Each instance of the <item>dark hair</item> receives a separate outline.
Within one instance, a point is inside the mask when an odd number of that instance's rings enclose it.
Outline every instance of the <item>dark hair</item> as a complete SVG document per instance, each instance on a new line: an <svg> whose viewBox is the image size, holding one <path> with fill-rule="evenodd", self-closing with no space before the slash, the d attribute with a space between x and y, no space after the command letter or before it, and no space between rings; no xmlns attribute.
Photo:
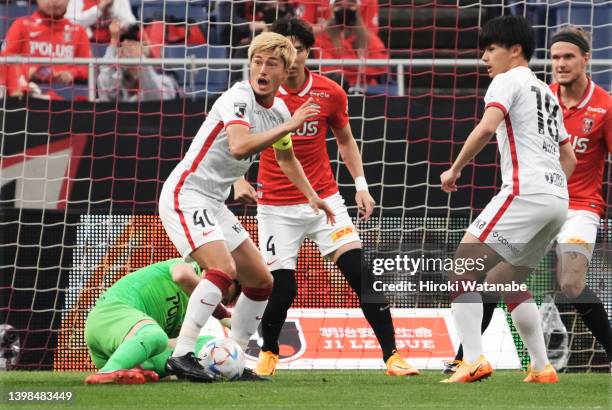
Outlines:
<svg viewBox="0 0 612 410"><path fill-rule="evenodd" d="M310 49L314 44L315 40L313 31L309 23L303 20L295 18L283 18L275 21L270 27L270 31L280 34L287 37L292 36L296 37L306 48Z"/></svg>
<svg viewBox="0 0 612 410"><path fill-rule="evenodd" d="M531 58L535 49L535 38L534 31L528 20L521 16L506 15L500 16L488 21L482 28L479 34L479 47L483 49L493 44L497 44L508 49L515 45L521 45L523 56L528 62Z"/></svg>
<svg viewBox="0 0 612 410"><path fill-rule="evenodd" d="M140 26L136 24L132 24L134 25L131 25L124 31L120 34L120 42L123 42L124 40L139 41L140 41Z"/></svg>

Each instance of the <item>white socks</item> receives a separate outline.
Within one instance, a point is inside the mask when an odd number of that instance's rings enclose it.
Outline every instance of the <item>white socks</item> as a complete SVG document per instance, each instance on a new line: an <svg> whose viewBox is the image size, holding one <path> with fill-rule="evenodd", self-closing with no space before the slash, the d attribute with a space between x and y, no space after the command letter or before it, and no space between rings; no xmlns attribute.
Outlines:
<svg viewBox="0 0 612 410"><path fill-rule="evenodd" d="M481 325L483 314L482 295L477 292L470 292L459 295L451 304L453 317L458 331L460 340L463 346L464 356L465 361L471 363L475 362L483 352L481 330Z"/></svg>
<svg viewBox="0 0 612 410"><path fill-rule="evenodd" d="M249 298L242 292L232 312L231 325L231 337L239 344L243 351L246 350L250 337L256 332L268 302L268 300L256 301Z"/></svg>
<svg viewBox="0 0 612 410"><path fill-rule="evenodd" d="M548 363L547 353L543 334L540 321L540 317L538 309L533 299L530 299L519 304L511 313L513 321L524 344L527 348L531 359L531 363L534 370L539 371L543 370Z"/></svg>
<svg viewBox="0 0 612 410"><path fill-rule="evenodd" d="M190 297L187 308L185 318L176 342L176 346L172 356L175 357L180 357L190 352L194 352L195 345L201 329L209 318L222 299L222 293L218 286L207 279L203 279L196 287Z"/></svg>

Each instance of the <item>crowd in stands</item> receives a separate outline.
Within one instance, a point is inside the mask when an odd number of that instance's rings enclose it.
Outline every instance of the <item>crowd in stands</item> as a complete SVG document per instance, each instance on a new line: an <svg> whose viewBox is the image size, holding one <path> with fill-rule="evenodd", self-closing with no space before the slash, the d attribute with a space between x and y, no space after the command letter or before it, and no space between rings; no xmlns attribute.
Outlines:
<svg viewBox="0 0 612 410"><path fill-rule="evenodd" d="M378 34L378 0L319 0L264 2L240 1L211 1L170 3L172 0L157 3L158 8L155 12L136 18L145 3L131 5L129 0L35 0L31 0L33 13L14 20L5 34L1 55L64 58L91 57L93 46L104 45L103 58L126 57L148 58L164 56L164 47L169 44L225 46L231 53L226 57L244 58L252 37L265 29L277 19L285 17L300 17L312 24L317 39L312 57L328 59L388 58L388 53ZM173 99L180 95L180 87L171 75L160 73L152 65L122 66L100 64L96 71L97 99L101 101L139 101ZM0 66L0 92L9 96L32 96L41 98L62 99L54 90L54 85L86 84L88 80L88 69L86 65L4 64ZM322 71L347 88L361 84L375 84L387 71L387 67L347 67L322 67ZM171 15L171 4L180 4L185 10L198 7L198 14L177 16Z"/></svg>

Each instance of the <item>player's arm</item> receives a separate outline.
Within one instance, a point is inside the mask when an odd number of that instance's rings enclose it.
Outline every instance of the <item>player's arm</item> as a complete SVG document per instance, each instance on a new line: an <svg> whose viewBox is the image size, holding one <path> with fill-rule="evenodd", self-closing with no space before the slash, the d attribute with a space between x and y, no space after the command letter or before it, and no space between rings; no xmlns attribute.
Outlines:
<svg viewBox="0 0 612 410"><path fill-rule="evenodd" d="M196 273L196 272L192 265L188 263L178 263L171 267L171 273L172 279L187 295L191 295L191 294L200 281L201 279Z"/></svg>
<svg viewBox="0 0 612 410"><path fill-rule="evenodd" d="M240 203L248 205L255 204L257 203L257 192L253 187L244 177L240 177L233 185L234 193L234 200Z"/></svg>
<svg viewBox="0 0 612 410"><path fill-rule="evenodd" d="M361 219L368 220L374 210L375 201L369 193L367 183L365 179L361 155L354 137L349 122L343 128L336 128L332 127L332 131L337 141L339 152L345 165L349 171L355 182L357 192L355 198Z"/></svg>
<svg viewBox="0 0 612 410"><path fill-rule="evenodd" d="M226 127L230 152L235 158L240 160L260 152L284 136L298 129L309 118L318 114L319 110L318 106L312 105L312 98L309 98L302 106L297 109L290 120L278 126L264 132L253 134L249 134L249 127L242 123L235 123L231 124Z"/></svg>
<svg viewBox="0 0 612 410"><path fill-rule="evenodd" d="M577 160L572 146L568 138L568 142L563 144L559 147L560 153L560 163L563 170L568 180L574 171L577 164Z"/></svg>
<svg viewBox="0 0 612 410"><path fill-rule="evenodd" d="M318 210L323 210L327 217L327 222L331 224L335 224L335 215L327 203L322 200L317 194L312 187L306 176L300 163L295 156L292 148L290 136L285 136L283 139L274 144L275 152L275 156L280 168L288 178L305 196L308 200L311 207L318 214Z"/></svg>
<svg viewBox="0 0 612 410"><path fill-rule="evenodd" d="M490 140L500 123L504 118L504 112L499 108L495 106L491 106L486 109L480 122L469 135L460 152L450 169L442 173L440 177L443 191L449 193L457 190L456 181L461 175L462 170L486 145Z"/></svg>

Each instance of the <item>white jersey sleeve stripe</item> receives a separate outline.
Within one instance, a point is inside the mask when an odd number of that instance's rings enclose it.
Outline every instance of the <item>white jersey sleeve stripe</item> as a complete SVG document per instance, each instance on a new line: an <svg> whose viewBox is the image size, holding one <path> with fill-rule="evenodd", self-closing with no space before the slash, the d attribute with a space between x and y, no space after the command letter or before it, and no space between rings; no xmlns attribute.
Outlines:
<svg viewBox="0 0 612 410"><path fill-rule="evenodd" d="M195 158L190 167L183 172L174 190L174 210L178 213L181 224L192 250L196 249L195 244L187 226L184 214L181 210L179 200L180 192L188 177L195 172L209 150L216 138L225 126L221 120L213 129L210 133L198 154Z"/></svg>

